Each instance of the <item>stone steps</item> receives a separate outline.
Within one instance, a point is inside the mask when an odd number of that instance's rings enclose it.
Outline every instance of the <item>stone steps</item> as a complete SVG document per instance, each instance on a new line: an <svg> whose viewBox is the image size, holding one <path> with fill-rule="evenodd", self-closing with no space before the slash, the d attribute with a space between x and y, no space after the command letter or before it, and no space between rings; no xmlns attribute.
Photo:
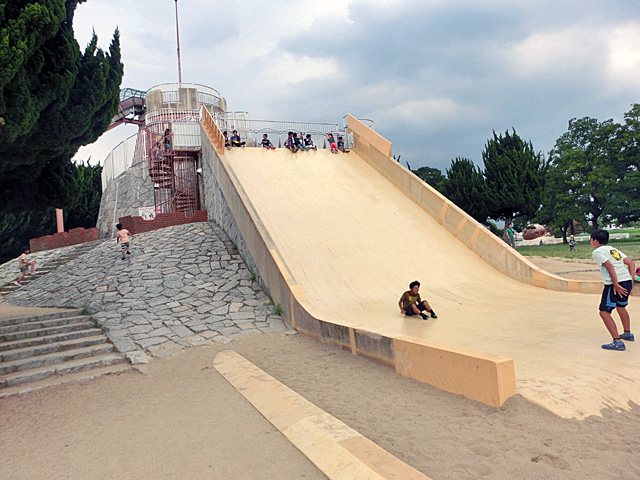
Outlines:
<svg viewBox="0 0 640 480"><path fill-rule="evenodd" d="M19 349L41 345L51 343L57 343L80 338L92 336L101 335L102 331L97 328L91 328L89 329L62 333L32 338L28 338L10 342L0 343L0 352L6 351L14 349Z"/></svg>
<svg viewBox="0 0 640 480"><path fill-rule="evenodd" d="M121 363L125 361L124 355L117 353L112 353L93 357L80 359L59 364L49 365L34 369L12 373L8 375L0 375L0 389L5 387L17 385L40 380L56 375L63 375Z"/></svg>
<svg viewBox="0 0 640 480"><path fill-rule="evenodd" d="M77 316L75 317L61 318L39 321L23 323L5 326L0 326L0 335L13 333L31 330L42 329L65 325L73 324L81 322L87 318L84 316Z"/></svg>
<svg viewBox="0 0 640 480"><path fill-rule="evenodd" d="M44 388L54 386L58 386L74 382L92 380L103 376L123 373L132 371L131 366L127 363L118 363L107 366L94 368L89 370L61 375L53 375L41 380L20 384L10 387L0 388L0 399L14 395L21 395Z"/></svg>
<svg viewBox="0 0 640 480"><path fill-rule="evenodd" d="M114 346L96 325L91 318L78 309L43 315L0 320L0 398L7 395L23 393L48 386L124 371L131 368L125 356L115 350Z"/></svg>
<svg viewBox="0 0 640 480"><path fill-rule="evenodd" d="M70 251L63 254L56 258L50 260L41 266L36 263L36 274L34 275L28 273L21 282L22 286L18 286L14 284L14 280L4 285L0 286L0 298L5 295L9 294L18 289L23 287L53 271L72 260L95 248L101 241L95 241L93 242L88 242L77 247ZM19 272L16 271L16 280L19 276Z"/></svg>

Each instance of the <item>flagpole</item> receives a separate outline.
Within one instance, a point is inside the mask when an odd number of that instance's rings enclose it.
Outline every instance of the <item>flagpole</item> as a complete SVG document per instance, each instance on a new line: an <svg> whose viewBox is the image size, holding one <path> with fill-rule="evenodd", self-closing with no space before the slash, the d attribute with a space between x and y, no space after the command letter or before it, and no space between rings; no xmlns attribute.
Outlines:
<svg viewBox="0 0 640 480"><path fill-rule="evenodd" d="M182 81L181 76L181 69L180 52L179 35L178 14L178 0L175 0L176 23L177 45L178 68L179 80L179 88L181 88Z"/></svg>

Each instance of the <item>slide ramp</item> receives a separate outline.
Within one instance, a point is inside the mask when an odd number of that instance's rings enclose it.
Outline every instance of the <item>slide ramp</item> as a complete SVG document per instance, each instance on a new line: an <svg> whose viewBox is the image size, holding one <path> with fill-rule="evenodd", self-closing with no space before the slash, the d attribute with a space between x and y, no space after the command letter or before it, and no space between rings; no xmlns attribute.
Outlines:
<svg viewBox="0 0 640 480"><path fill-rule="evenodd" d="M324 150L293 154L285 149L271 150L244 148L224 152L224 163L236 188L242 191L258 225L266 231L283 264L278 267L297 287L302 306L314 317L333 323L393 337L409 336L459 349L477 350L514 358L517 392L563 417L583 418L608 408L628 410L630 401L640 403L640 372L637 368L640 354L632 343L625 353L601 350L600 345L608 341L607 334L597 313L598 295L549 290L523 283L495 269L355 152L336 155ZM421 292L438 314L438 320L423 320L401 316L397 303L409 282L416 279L422 282ZM629 307L633 318L638 309L635 297Z"/></svg>

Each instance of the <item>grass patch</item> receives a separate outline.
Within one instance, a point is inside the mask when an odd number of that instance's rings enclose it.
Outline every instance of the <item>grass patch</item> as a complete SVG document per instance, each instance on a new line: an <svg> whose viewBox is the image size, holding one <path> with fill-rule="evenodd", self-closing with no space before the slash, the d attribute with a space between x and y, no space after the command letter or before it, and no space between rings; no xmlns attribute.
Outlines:
<svg viewBox="0 0 640 480"><path fill-rule="evenodd" d="M274 309L274 313L277 315L281 316L283 312L280 304L277 304Z"/></svg>
<svg viewBox="0 0 640 480"><path fill-rule="evenodd" d="M557 257L562 258L591 259L593 250L591 246L588 242L578 242L576 245L577 251L571 252L568 244L559 243L559 244L540 245L518 246L517 251L525 256ZM640 238L631 238L627 240L611 240L608 244L616 248L635 260L640 259Z"/></svg>

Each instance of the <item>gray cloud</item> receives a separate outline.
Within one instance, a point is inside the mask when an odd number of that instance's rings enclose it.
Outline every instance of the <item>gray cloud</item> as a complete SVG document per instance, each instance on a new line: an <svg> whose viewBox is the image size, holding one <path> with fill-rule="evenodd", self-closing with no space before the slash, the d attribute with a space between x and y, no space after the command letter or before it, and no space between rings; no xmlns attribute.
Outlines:
<svg viewBox="0 0 640 480"><path fill-rule="evenodd" d="M343 1L318 5L310 1L228 2L224 5L182 0L179 4L184 81L210 85L226 96L232 110L248 110L253 118L338 122L346 112L375 120L377 131L394 143L393 150L415 168L426 165L444 169L455 156L466 156L480 164L482 148L492 132L513 128L546 154L572 117L620 118L633 102L640 102L640 86L635 79L640 57L640 1L503 1L499 0L457 1L351 1L342 13ZM131 12L121 23L126 85L143 88L167 81L176 81L173 1L158 10L150 0L134 4L120 0L94 0L80 7L79 12L92 5L104 18L94 19L96 27L109 29L109 16L126 4Z"/></svg>

